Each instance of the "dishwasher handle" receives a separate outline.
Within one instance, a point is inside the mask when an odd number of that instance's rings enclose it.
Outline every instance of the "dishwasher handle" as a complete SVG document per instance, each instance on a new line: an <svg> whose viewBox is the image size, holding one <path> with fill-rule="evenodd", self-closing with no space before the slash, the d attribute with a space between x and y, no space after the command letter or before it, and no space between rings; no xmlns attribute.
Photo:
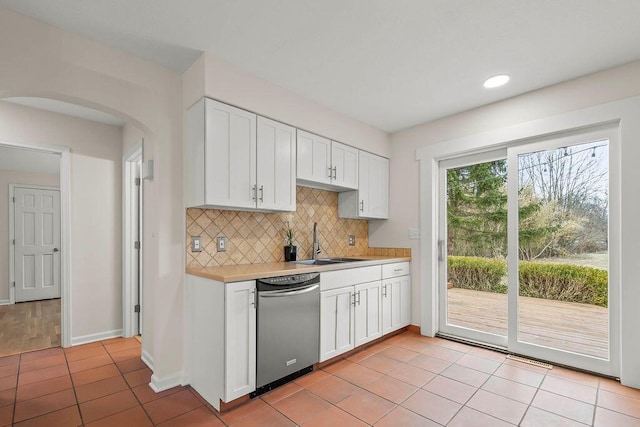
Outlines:
<svg viewBox="0 0 640 427"><path fill-rule="evenodd" d="M281 297L299 295L308 293L313 291L319 288L319 284L301 289L290 291L262 291L258 292L258 297Z"/></svg>

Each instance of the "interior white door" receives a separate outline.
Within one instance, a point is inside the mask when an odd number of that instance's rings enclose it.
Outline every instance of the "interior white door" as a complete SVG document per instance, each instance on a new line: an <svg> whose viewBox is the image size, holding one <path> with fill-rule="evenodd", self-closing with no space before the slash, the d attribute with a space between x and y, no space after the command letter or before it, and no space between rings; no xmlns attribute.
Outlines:
<svg viewBox="0 0 640 427"><path fill-rule="evenodd" d="M60 190L50 190L20 187L14 187L14 234L15 242L14 255L15 301L20 302L56 298L60 298Z"/></svg>

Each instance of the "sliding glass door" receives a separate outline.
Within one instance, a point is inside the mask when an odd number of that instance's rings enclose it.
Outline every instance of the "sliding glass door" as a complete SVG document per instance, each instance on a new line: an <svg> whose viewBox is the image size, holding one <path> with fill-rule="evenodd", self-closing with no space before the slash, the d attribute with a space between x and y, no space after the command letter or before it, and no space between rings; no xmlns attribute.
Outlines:
<svg viewBox="0 0 640 427"><path fill-rule="evenodd" d="M481 155L463 157L440 162L440 332L506 348L515 353L606 374L617 373L618 335L618 290L609 279L609 144L614 135L604 129L536 141Z"/></svg>
<svg viewBox="0 0 640 427"><path fill-rule="evenodd" d="M440 169L441 194L440 205L440 235L439 248L441 293L440 304L440 331L449 334L506 348L508 331L507 272L507 166L506 149L492 152L441 162Z"/></svg>

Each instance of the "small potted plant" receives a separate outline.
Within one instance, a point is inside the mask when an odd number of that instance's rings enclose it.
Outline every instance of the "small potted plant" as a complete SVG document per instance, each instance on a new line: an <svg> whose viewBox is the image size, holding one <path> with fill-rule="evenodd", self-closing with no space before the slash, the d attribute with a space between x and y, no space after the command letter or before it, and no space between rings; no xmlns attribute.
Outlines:
<svg viewBox="0 0 640 427"><path fill-rule="evenodd" d="M293 244L294 240L294 233L288 221L285 230L285 238L284 255L285 261L295 261L297 253L297 247Z"/></svg>

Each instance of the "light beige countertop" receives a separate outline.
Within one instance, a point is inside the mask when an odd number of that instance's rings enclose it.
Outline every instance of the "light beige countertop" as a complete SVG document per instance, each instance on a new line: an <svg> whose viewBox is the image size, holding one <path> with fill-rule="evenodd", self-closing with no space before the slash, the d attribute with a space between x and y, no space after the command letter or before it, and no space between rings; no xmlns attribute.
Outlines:
<svg viewBox="0 0 640 427"><path fill-rule="evenodd" d="M233 282L288 275L303 273L322 272L362 267L399 262L411 261L410 257L361 256L354 256L348 258L356 258L363 261L346 262L326 265L313 265L299 264L292 262L280 262L249 264L198 268L187 268L185 273L222 282Z"/></svg>

